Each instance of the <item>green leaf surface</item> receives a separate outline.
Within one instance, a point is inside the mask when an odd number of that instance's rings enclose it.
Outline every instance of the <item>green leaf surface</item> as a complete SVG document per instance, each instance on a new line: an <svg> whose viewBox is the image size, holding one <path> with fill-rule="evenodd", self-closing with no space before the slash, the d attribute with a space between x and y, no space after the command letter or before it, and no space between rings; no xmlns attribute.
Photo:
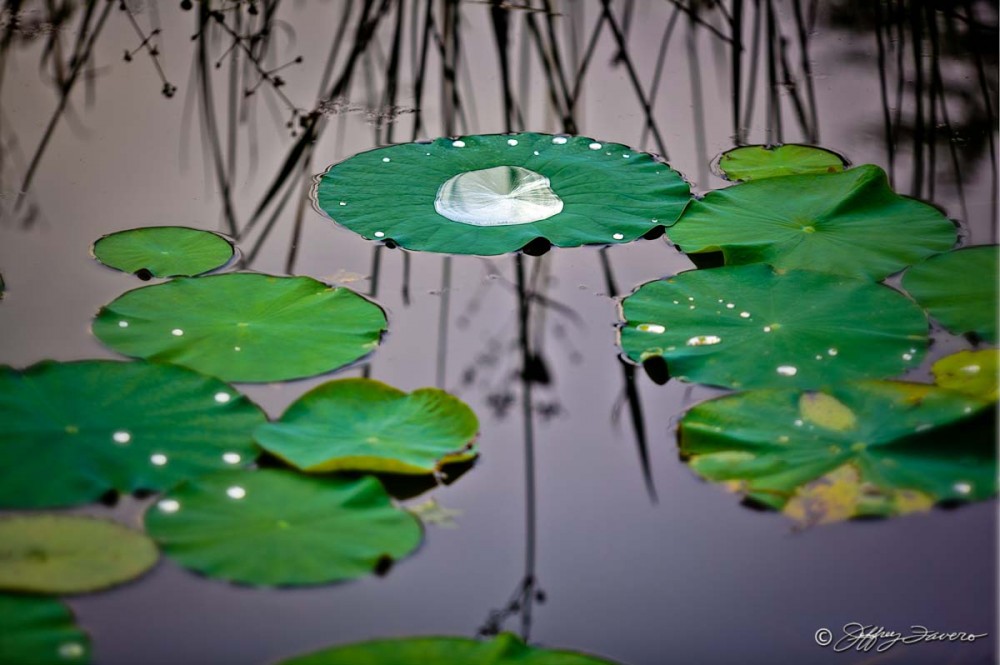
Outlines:
<svg viewBox="0 0 1000 665"><path fill-rule="evenodd" d="M284 470L227 471L189 481L173 490L146 513L146 529L158 541L165 554L184 567L213 578L261 586L289 586L314 585L357 578L384 567L414 551L423 539L420 521L408 512L396 508L376 478L311 477Z"/></svg>
<svg viewBox="0 0 1000 665"><path fill-rule="evenodd" d="M735 148L721 154L714 165L720 176L733 181L746 181L793 175L837 173L843 171L845 164L844 159L835 152L814 146L795 144L785 144L776 146L752 145Z"/></svg>
<svg viewBox="0 0 1000 665"><path fill-rule="evenodd" d="M517 637L509 633L503 633L490 640L475 640L457 637L414 637L378 640L339 646L281 661L278 665L523 665L615 665L610 661L576 652L551 650L528 646Z"/></svg>
<svg viewBox="0 0 1000 665"><path fill-rule="evenodd" d="M72 613L63 603L53 599L38 597L0 594L0 663L15 665L85 665L90 662L90 642L88 636L76 626Z"/></svg>
<svg viewBox="0 0 1000 665"><path fill-rule="evenodd" d="M853 278L803 270L779 272L764 264L687 271L668 279L647 283L624 300L620 343L627 356L638 363L657 355L665 358L671 376L684 380L738 389L757 387L816 387L862 378L882 378L897 375L919 364L928 344L928 323L921 309L904 296L888 287Z"/></svg>
<svg viewBox="0 0 1000 665"><path fill-rule="evenodd" d="M314 193L319 208L338 223L368 239L390 240L407 249L458 254L496 255L515 251L541 237L560 247L630 242L657 227L673 225L690 199L690 188L680 175L655 157L620 144L599 142L589 138L524 133L473 136L397 145L362 153L329 168L319 179Z"/></svg>
<svg viewBox="0 0 1000 665"><path fill-rule="evenodd" d="M472 456L469 451L478 431L478 420L470 408L460 400L445 392L434 388L422 388L409 394L375 380L356 378L327 382L303 395L288 408L279 421L262 425L255 432L255 439L262 447L300 469L308 472L355 471L419 474L432 474L445 463L467 459Z"/></svg>
<svg viewBox="0 0 1000 665"><path fill-rule="evenodd" d="M128 273L141 273L145 278L160 277L194 276L216 269L226 264L233 257L234 249L230 242L216 233L185 227L170 226L166 227L145 227L122 231L104 236L95 242L92 249L93 256L104 265Z"/></svg>
<svg viewBox="0 0 1000 665"><path fill-rule="evenodd" d="M152 363L91 360L70 363L44 362L22 371L0 367L0 507L32 508L69 506L95 501L111 489L125 494L140 490L164 491L182 479L252 461L257 455L251 432L267 419L257 407L228 384L183 368Z"/></svg>
<svg viewBox="0 0 1000 665"><path fill-rule="evenodd" d="M309 277L280 277L251 273L235 273L196 278L185 278L132 290L101 309L93 324L93 333L109 347L125 355L185 366L233 382L271 382L311 376L328 372L358 360L376 348L386 327L386 317L380 307L348 289L331 287Z"/></svg>
<svg viewBox="0 0 1000 665"><path fill-rule="evenodd" d="M975 351L962 351L942 358L935 362L931 368L937 386L993 402L1000 399L1000 386L998 380L998 352L995 348Z"/></svg>
<svg viewBox="0 0 1000 665"><path fill-rule="evenodd" d="M991 343L997 343L998 293L998 245L990 245L964 248L935 256L911 268L903 275L902 285L932 317L954 334L973 333Z"/></svg>
<svg viewBox="0 0 1000 665"><path fill-rule="evenodd" d="M993 443L995 420L987 402L929 385L897 382L868 381L834 386L817 393L785 389L754 390L706 401L687 411L680 423L680 450L695 472L711 482L720 482L758 502L782 511L803 525L832 522L859 516L887 516L928 509L941 500L979 500L996 493L996 455ZM844 414L833 421L814 418L818 401Z"/></svg>
<svg viewBox="0 0 1000 665"><path fill-rule="evenodd" d="M670 232L670 239L689 254L722 251L727 265L767 263L781 269L801 268L880 280L931 255L951 248L956 240L956 226L934 207L893 193L884 172L876 166L862 165L837 174L788 176L755 181L711 192L691 205Z"/></svg>
<svg viewBox="0 0 1000 665"><path fill-rule="evenodd" d="M25 592L63 594L85 593L110 587L139 577L156 563L158 554L155 544L145 535L110 520L64 515L14 515L0 518L0 589Z"/></svg>

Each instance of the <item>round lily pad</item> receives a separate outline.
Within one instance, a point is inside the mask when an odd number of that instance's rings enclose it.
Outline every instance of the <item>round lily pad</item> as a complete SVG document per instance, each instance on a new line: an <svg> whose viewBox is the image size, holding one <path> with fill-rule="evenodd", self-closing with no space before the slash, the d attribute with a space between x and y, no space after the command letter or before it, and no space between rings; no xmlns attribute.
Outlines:
<svg viewBox="0 0 1000 665"><path fill-rule="evenodd" d="M926 261L907 270L902 279L902 285L932 317L953 333L973 333L991 343L997 343L998 291L998 246L990 245L965 248L931 257Z"/></svg>
<svg viewBox="0 0 1000 665"><path fill-rule="evenodd" d="M600 142L586 137L523 133L440 138L433 141L397 145L362 153L333 166L320 176L314 194L318 207L338 223L368 239L390 241L408 249L459 254L496 255L518 250L541 237L559 247L630 242L659 227L673 225L690 199L690 188L680 175L656 157L619 144Z"/></svg>
<svg viewBox="0 0 1000 665"><path fill-rule="evenodd" d="M951 248L956 240L956 226L933 206L893 193L884 172L874 165L864 165L831 175L798 175L758 180L714 191L691 205L670 232L670 238L686 253L722 252L728 265L766 263L782 269L803 268L880 280L931 255Z"/></svg>
<svg viewBox="0 0 1000 665"><path fill-rule="evenodd" d="M718 175L729 180L740 182L793 175L810 174L829 174L843 171L845 164L843 157L832 151L815 146L795 144L776 145L752 145L735 148L721 154L713 164Z"/></svg>
<svg viewBox="0 0 1000 665"><path fill-rule="evenodd" d="M620 343L627 356L638 363L657 356L665 359L671 376L684 380L739 389L755 387L815 387L862 378L882 378L897 375L920 363L928 343L928 325L925 315L912 301L888 287L855 278L803 270L778 271L764 264L682 272L674 277L645 284L624 300Z"/></svg>
<svg viewBox="0 0 1000 665"><path fill-rule="evenodd" d="M935 362L931 368L938 386L990 401L996 401L1000 396L998 353L997 349L986 349L975 351L962 351L942 358Z"/></svg>
<svg viewBox="0 0 1000 665"><path fill-rule="evenodd" d="M197 278L183 278L130 291L103 308L93 322L93 332L104 344L125 355L185 366L228 381L245 382L270 382L306 377L336 370L370 353L377 346L387 323L383 309L347 288L335 288L308 277L278 277L253 273L233 273Z"/></svg>
<svg viewBox="0 0 1000 665"><path fill-rule="evenodd" d="M76 626L72 613L62 602L49 598L15 595L0 595L0 663L8 663L12 665L85 665L90 662L90 642L88 636Z"/></svg>
<svg viewBox="0 0 1000 665"><path fill-rule="evenodd" d="M145 535L110 520L64 515L19 515L0 518L0 589L28 592L60 594L83 593L108 588L139 577L156 563L158 554L155 544Z"/></svg>
<svg viewBox="0 0 1000 665"><path fill-rule="evenodd" d="M254 585L271 586L313 585L357 578L387 566L415 550L422 540L421 521L411 514L396 508L378 480L368 475L354 480L342 477L309 477L289 471L271 470L224 472L191 480L173 490L146 512L146 528L161 546L165 554L183 566L210 577Z"/></svg>
<svg viewBox="0 0 1000 665"><path fill-rule="evenodd" d="M10 508L63 507L95 501L108 491L165 490L185 478L253 461L257 454L251 432L267 419L260 409L227 384L183 368L152 363L89 360L69 363L43 362L23 371L0 367L0 506Z"/></svg>
<svg viewBox="0 0 1000 665"><path fill-rule="evenodd" d="M225 265L233 256L234 248L228 240L216 233L185 227L170 226L166 227L148 227L126 230L103 236L94 243L92 250L94 257L104 265L124 272L136 274L145 279L152 277L194 276L205 273Z"/></svg>
<svg viewBox="0 0 1000 665"><path fill-rule="evenodd" d="M869 381L832 387L816 393L784 389L757 390L709 400L690 409L680 422L680 450L696 473L713 482L721 482L758 502L782 511L801 524L832 522L859 516L887 516L927 509L941 500L979 500L996 493L996 457L993 441L992 409L983 401L933 386L921 384Z"/></svg>
<svg viewBox="0 0 1000 665"><path fill-rule="evenodd" d="M550 650L528 646L516 636L509 633L503 633L491 640L478 640L456 637L413 637L377 640L334 647L282 661L276 665L396 665L427 665L431 663L438 665L615 665L610 661L576 652Z"/></svg>
<svg viewBox="0 0 1000 665"><path fill-rule="evenodd" d="M478 421L472 410L463 402L444 391L425 387L409 394L375 380L355 378L328 382L306 393L289 407L279 421L262 425L254 433L256 441L265 449L305 472L325 472L346 470L414 474L432 474L445 463L469 459L471 447L478 431Z"/></svg>

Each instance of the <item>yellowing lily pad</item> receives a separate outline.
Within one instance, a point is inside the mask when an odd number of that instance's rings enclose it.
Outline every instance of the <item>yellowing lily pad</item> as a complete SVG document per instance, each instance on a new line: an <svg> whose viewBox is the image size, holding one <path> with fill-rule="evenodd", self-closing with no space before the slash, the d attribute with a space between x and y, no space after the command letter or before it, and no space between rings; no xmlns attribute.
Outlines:
<svg viewBox="0 0 1000 665"><path fill-rule="evenodd" d="M0 594L0 663L15 665L85 665L90 662L90 641L87 635L76 626L72 613L62 602L49 598Z"/></svg>
<svg viewBox="0 0 1000 665"><path fill-rule="evenodd" d="M170 226L166 227L146 227L122 231L104 236L95 242L92 249L93 254L98 261L112 268L148 279L152 277L194 276L214 270L226 264L234 255L234 249L231 243L220 235L211 232L185 227Z"/></svg>
<svg viewBox="0 0 1000 665"><path fill-rule="evenodd" d="M845 160L835 152L820 147L796 144L786 144L777 146L753 145L738 147L722 153L713 164L721 177L735 181L746 181L793 175L838 173L844 170Z"/></svg>
<svg viewBox="0 0 1000 665"><path fill-rule="evenodd" d="M963 351L941 358L931 368L938 386L986 400L995 401L1000 397L1000 387L998 387L998 351L994 348L975 351Z"/></svg>

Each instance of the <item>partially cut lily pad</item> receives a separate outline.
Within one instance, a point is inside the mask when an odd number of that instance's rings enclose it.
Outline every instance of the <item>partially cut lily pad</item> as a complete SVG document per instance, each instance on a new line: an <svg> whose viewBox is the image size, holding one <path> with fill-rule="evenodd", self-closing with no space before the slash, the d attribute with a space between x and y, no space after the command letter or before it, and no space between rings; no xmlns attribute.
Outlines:
<svg viewBox="0 0 1000 665"><path fill-rule="evenodd" d="M44 362L22 371L0 367L0 507L33 508L70 506L95 501L109 491L128 493L143 490L162 491L186 478L251 462L258 455L251 436L254 429L267 420L262 411L228 384L183 368L152 363L93 360L68 363Z"/></svg>
<svg viewBox="0 0 1000 665"><path fill-rule="evenodd" d="M982 500L996 493L996 456L993 443L994 416L987 402L925 384L869 381L826 388L821 392L778 389L749 391L706 401L687 411L680 423L680 450L695 472L707 480L724 484L759 503L782 511L803 525L832 522L859 516L888 516L928 509L940 500Z"/></svg>
<svg viewBox="0 0 1000 665"><path fill-rule="evenodd" d="M108 588L139 577L156 563L158 554L155 544L145 535L110 520L64 515L18 515L0 518L0 589L25 592L63 594L83 593Z"/></svg>
<svg viewBox="0 0 1000 665"><path fill-rule="evenodd" d="M267 382L300 378L329 372L356 361L376 348L387 325L383 309L349 289L332 287L308 277L278 277L253 273L233 273L197 278L182 278L129 291L102 309L93 322L93 333L108 346L125 355L185 366L228 381L245 382Z"/></svg>
<svg viewBox="0 0 1000 665"><path fill-rule="evenodd" d="M928 325L925 315L913 302L895 290L865 280L805 270L777 271L764 264L682 272L674 277L645 284L624 300L622 307L625 322L620 332L620 343L627 356L639 364L657 356L665 359L671 376L684 380L738 389L757 387L817 387L856 379L893 377L919 364L928 345Z"/></svg>
<svg viewBox="0 0 1000 665"><path fill-rule="evenodd" d="M308 472L357 471L416 474L432 474L448 462L467 460L479 427L477 417L464 402L441 390L425 387L409 394L377 381L361 378L353 378L328 382L308 392L292 404L278 421L261 425L255 432L255 438L262 447L300 469Z"/></svg>
<svg viewBox="0 0 1000 665"><path fill-rule="evenodd" d="M496 255L516 251L541 238L559 247L630 242L657 228L673 225L690 199L690 188L680 175L656 157L615 143L600 142L586 137L525 133L471 136L397 145L362 153L333 166L320 176L314 194L318 207L338 223L368 239L390 241L408 249L459 254Z"/></svg>
<svg viewBox="0 0 1000 665"><path fill-rule="evenodd" d="M146 512L146 527L168 556L186 568L214 578L260 586L293 586L321 584L357 578L385 568L415 550L422 540L421 521L411 514L395 507L379 481L369 475L354 480L341 477L309 477L289 471L271 470L225 472L192 480L177 487Z"/></svg>
<svg viewBox="0 0 1000 665"><path fill-rule="evenodd" d="M233 256L235 250L229 241L216 233L180 226L163 227L145 227L122 231L104 236L95 242L92 249L93 256L103 264L112 268L148 279L154 277L196 276L224 266Z"/></svg>
<svg viewBox="0 0 1000 665"><path fill-rule="evenodd" d="M975 351L962 351L942 358L935 362L931 369L938 386L990 401L1000 400L1000 385L998 385L998 352L995 348Z"/></svg>
<svg viewBox="0 0 1000 665"><path fill-rule="evenodd" d="M933 206L893 193L884 172L874 165L864 165L831 175L800 175L758 180L715 191L692 203L670 232L670 239L689 255L722 251L727 265L767 263L781 269L803 268L880 280L935 253L946 251L956 243L956 226Z"/></svg>
<svg viewBox="0 0 1000 665"><path fill-rule="evenodd" d="M838 173L844 170L845 164L843 157L832 151L815 146L795 144L774 145L752 145L735 148L721 154L713 164L719 175L729 180L740 182L793 175Z"/></svg>
<svg viewBox="0 0 1000 665"><path fill-rule="evenodd" d="M910 269L903 275L902 285L932 317L953 333L972 333L991 343L997 343L998 293L998 245L990 245L965 248L934 256Z"/></svg>
<svg viewBox="0 0 1000 665"><path fill-rule="evenodd" d="M490 640L476 640L458 637L414 637L376 640L334 647L282 661L276 665L531 665L615 665L611 661L576 652L538 648L529 646L513 634L503 633Z"/></svg>
<svg viewBox="0 0 1000 665"><path fill-rule="evenodd" d="M89 637L76 626L72 612L63 603L55 599L18 595L0 595L0 663L15 665L86 665L91 659Z"/></svg>

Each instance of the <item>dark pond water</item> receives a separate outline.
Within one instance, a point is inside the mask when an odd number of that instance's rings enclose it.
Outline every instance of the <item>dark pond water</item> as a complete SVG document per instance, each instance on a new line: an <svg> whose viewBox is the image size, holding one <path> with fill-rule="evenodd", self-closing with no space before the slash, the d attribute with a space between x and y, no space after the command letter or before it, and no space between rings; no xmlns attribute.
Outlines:
<svg viewBox="0 0 1000 665"><path fill-rule="evenodd" d="M996 4L828 2L678 3L647 0L610 2L610 23L599 2L553 2L552 33L542 3L431 3L431 47L421 55L427 2L288 1L221 3L226 29L210 18L209 39L197 41L202 5L126 0L127 11L95 2L90 59L73 80L70 61L84 9L55 24L41 2L27 4L2 58L0 268L9 290L0 307L0 362L22 367L40 360L116 357L88 333L93 313L138 281L94 263L88 247L100 235L135 226L182 224L225 231L256 221L239 243L254 270L311 275L372 293L389 312L391 333L366 367L371 376L406 390L437 384L463 397L481 417L481 460L465 477L432 493L439 505L458 512L453 529L429 525L422 549L383 576L304 590L258 590L202 579L164 559L151 574L121 589L69 599L102 665L264 663L321 646L378 637L431 634L473 636L519 587L526 573L526 446L514 257L451 257L379 249L304 206L310 175L361 150L415 138L520 130L577 133L663 154L703 192L727 185L708 170L712 157L740 142L813 142L889 171L897 191L929 200L960 222L966 245L996 242ZM545 301L533 304L531 343L544 360L551 381L533 386L534 572L546 600L531 607L530 639L542 645L590 651L624 663L992 663L997 653L997 510L995 500L889 520L850 522L796 531L783 515L742 508L737 497L699 479L678 457L674 426L681 411L718 391L674 381L657 387L640 372L635 385L656 501L648 490L616 342L617 301L639 284L693 267L685 256L658 238L610 248L557 250L523 263ZM918 623L934 630L990 633L974 643L900 646L882 654L821 649L813 634L854 621L905 631ZM295 161L272 200L264 197L303 130L288 106L325 111L306 163ZM241 387L274 416L324 377L284 384ZM124 499L117 508L87 509L137 524L146 500ZM932 360L970 344L943 334L913 378L925 378ZM142 41L157 25L158 64L177 93L169 98ZM74 91L47 141L46 128L59 104L59 80ZM268 43L232 40L256 30L273 9ZM555 44L573 102L571 112L552 65ZM742 12L741 48L734 48L732 22ZM501 60L508 62L510 98L505 102ZM248 52L272 75L262 83ZM521 631L522 617L512 615L503 627ZM29 165L44 140L37 169Z"/></svg>

